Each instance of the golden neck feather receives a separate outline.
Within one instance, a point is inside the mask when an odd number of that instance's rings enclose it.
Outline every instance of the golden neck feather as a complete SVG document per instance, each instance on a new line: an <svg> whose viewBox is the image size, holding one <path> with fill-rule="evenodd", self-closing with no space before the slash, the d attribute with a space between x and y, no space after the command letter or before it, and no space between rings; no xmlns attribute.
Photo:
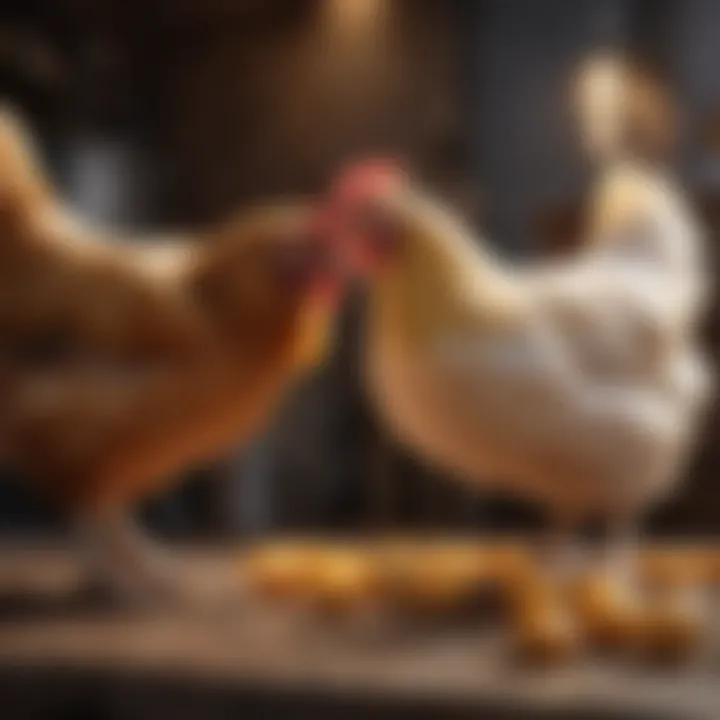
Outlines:
<svg viewBox="0 0 720 720"><path fill-rule="evenodd" d="M470 230L430 200L418 199L409 209L408 231L401 251L402 255L377 279L372 310L376 320L389 331L412 335L417 340L430 338L440 331L468 325L489 327L507 323L515 314L517 299L514 285L499 265L472 236Z"/></svg>

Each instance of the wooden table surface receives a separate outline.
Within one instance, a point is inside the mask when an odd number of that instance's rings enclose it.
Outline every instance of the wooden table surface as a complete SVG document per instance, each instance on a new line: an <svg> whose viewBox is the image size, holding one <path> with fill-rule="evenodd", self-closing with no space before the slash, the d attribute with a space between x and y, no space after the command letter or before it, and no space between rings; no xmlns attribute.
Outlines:
<svg viewBox="0 0 720 720"><path fill-rule="evenodd" d="M265 713L260 709L287 702L282 717L292 716L289 707L325 716L370 716L381 716L426 717L432 707L440 717L595 718L720 718L720 654L712 652L694 667L668 672L594 660L562 670L532 671L515 666L504 653L501 632L472 623L391 637L320 627L295 615L248 601L241 593L236 551L178 550L184 574L208 599L192 609L126 613L74 602L80 571L71 554L63 550L14 545L0 548L0 698L6 698L0 718L59 717L57 707L67 708L80 701L107 708L91 717L214 717L210 708L219 707L217 717L227 717L228 707L255 708L250 717Z"/></svg>

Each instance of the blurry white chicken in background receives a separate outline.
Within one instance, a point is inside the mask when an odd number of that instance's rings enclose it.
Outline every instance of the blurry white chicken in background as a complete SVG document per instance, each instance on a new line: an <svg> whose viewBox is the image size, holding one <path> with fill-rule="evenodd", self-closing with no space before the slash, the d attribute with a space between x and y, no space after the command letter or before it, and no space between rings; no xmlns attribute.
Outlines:
<svg viewBox="0 0 720 720"><path fill-rule="evenodd" d="M382 420L400 440L441 468L455 472L479 488L496 489L545 504L554 533L567 541L584 521L597 516L608 522L612 548L627 548L644 512L676 487L710 393L711 377L697 339L696 325L703 308L706 286L700 249L702 233L682 193L662 161L673 138L669 99L660 83L610 57L588 64L578 76L578 107L585 146L597 164L598 184L592 196L586 241L573 258L525 270L510 268L492 255L486 243L436 201L402 178L373 165L354 169L339 181L333 200L372 284L364 334L367 388Z"/></svg>

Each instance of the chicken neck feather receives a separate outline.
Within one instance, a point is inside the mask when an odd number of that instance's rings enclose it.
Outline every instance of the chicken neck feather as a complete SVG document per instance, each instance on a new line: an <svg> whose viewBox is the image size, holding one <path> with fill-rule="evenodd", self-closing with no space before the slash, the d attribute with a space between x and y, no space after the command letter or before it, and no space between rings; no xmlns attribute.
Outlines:
<svg viewBox="0 0 720 720"><path fill-rule="evenodd" d="M408 193L392 200L392 211L400 220L402 231L401 255L377 280L378 285L373 295L375 318L396 333L411 332L414 340L430 339L440 331L466 327L495 329L514 324L522 312L521 295L508 270L501 265L486 246L475 240L471 230L439 204L416 193Z"/></svg>

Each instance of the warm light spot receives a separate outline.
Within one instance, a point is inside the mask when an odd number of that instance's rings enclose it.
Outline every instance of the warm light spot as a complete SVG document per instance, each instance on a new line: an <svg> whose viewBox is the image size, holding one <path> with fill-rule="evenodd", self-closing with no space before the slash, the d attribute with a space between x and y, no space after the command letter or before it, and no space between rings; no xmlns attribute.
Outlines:
<svg viewBox="0 0 720 720"><path fill-rule="evenodd" d="M326 4L328 15L334 30L345 33L360 34L369 30L377 25L385 11L387 0L327 0Z"/></svg>

